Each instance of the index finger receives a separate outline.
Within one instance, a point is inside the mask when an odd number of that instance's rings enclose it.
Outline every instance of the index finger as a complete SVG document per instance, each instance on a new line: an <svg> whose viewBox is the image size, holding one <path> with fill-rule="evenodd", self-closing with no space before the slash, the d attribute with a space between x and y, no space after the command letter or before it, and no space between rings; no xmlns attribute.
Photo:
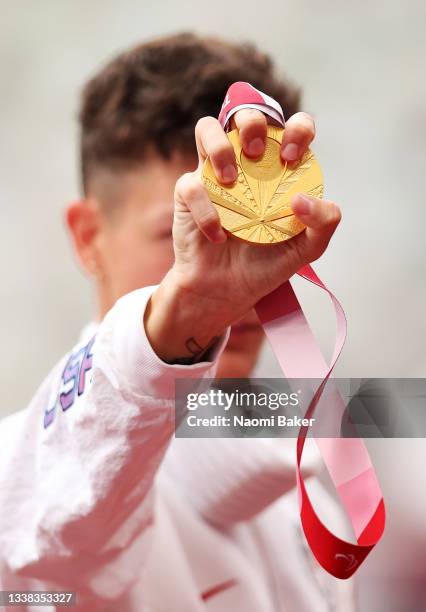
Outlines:
<svg viewBox="0 0 426 612"><path fill-rule="evenodd" d="M209 157L215 174L219 181L225 184L229 184L235 182L237 175L235 153L232 145L218 120L210 116L199 119L195 128L195 136L199 160L199 169L207 157Z"/></svg>

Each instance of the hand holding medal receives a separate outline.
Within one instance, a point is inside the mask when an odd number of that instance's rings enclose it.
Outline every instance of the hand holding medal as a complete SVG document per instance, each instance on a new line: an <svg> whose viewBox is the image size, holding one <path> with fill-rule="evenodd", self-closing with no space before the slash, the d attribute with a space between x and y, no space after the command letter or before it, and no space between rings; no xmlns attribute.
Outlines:
<svg viewBox="0 0 426 612"><path fill-rule="evenodd" d="M319 257L325 249L340 220L340 210L334 203L319 199L322 193L322 181L320 169L308 147L315 134L314 121L306 113L298 113L289 120L284 131L279 127L267 125L266 115L259 110L241 108L233 118L236 128L227 135L219 121L210 116L199 120L195 131L199 162L197 171L184 175L177 183L175 193L175 213L173 231L175 254L175 268L180 282L199 296L207 303L203 307L208 313L209 303L214 303L221 324L228 325L245 315L259 300L281 285L303 266ZM258 248L261 243L269 248Z"/></svg>
<svg viewBox="0 0 426 612"><path fill-rule="evenodd" d="M314 121L304 113L297 113L288 121L284 132L279 126L268 126L265 114L258 109L240 108L233 118L236 129L229 139L220 120L206 116L197 123L195 133L199 162L197 170L184 174L176 183L173 228L174 265L151 300L154 307L147 314L148 333L162 359L171 362L183 358L181 346L192 353L186 344L184 320L173 331L173 342L169 339L171 322L167 313L173 310L179 312L181 318L196 305L196 314L202 323L197 328L197 345L205 349L231 325L248 314L257 302L278 288L302 267L322 255L340 219L338 206L314 196L321 194L321 175L318 166L308 148L315 134ZM204 166L210 170L209 179L213 188L219 190L224 206L215 206L202 180ZM302 183L312 195L297 194ZM228 235L233 228L238 239ZM223 213L223 225L229 228L228 233L223 229L221 219ZM269 245L259 249L261 243Z"/></svg>

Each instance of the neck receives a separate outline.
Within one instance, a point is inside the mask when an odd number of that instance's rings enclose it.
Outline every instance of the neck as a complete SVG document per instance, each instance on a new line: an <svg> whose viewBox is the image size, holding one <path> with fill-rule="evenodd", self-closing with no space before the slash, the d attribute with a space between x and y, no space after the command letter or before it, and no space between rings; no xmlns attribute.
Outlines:
<svg viewBox="0 0 426 612"><path fill-rule="evenodd" d="M96 321L100 322L105 316L109 311L115 303L116 299L113 299L112 294L108 287L103 284L97 283L96 293L97 311Z"/></svg>

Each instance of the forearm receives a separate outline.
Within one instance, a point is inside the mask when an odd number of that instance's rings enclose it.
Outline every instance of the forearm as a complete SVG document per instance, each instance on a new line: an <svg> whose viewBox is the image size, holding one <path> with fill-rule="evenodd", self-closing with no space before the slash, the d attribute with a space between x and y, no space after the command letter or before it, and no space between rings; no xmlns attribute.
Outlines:
<svg viewBox="0 0 426 612"><path fill-rule="evenodd" d="M145 312L144 323L146 334L154 351L164 362L182 364L200 361L208 355L210 349L223 334L227 326L223 314L214 301L206 297L200 297L189 290L181 287L175 280L173 269L165 277L157 289L152 295Z"/></svg>

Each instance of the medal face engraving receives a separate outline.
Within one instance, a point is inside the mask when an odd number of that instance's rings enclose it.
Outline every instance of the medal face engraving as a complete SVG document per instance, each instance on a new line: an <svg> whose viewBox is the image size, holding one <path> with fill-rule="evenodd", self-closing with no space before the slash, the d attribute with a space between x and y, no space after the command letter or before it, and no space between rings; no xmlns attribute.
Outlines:
<svg viewBox="0 0 426 612"><path fill-rule="evenodd" d="M238 130L233 130L227 134L236 154L238 177L233 185L223 186L216 178L210 160L206 159L203 168L202 179L211 200L217 209L224 229L238 238L250 243L265 245L278 243L289 239L301 232L306 227L293 214L290 204L292 196L298 192L322 198L323 194L323 181L320 167L312 152L308 150L302 159L295 167L291 168L280 158L280 147L285 129L268 126L265 152L260 158L252 159L245 156L239 138Z"/></svg>

